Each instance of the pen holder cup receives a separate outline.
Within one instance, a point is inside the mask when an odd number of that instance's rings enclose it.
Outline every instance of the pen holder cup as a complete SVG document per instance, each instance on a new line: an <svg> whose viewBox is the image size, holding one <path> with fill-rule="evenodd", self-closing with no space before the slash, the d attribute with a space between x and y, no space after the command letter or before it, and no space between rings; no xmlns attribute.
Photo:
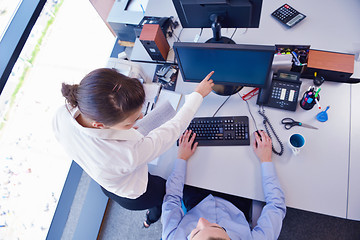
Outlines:
<svg viewBox="0 0 360 240"><path fill-rule="evenodd" d="M303 96L300 102L300 106L305 110L309 110L313 108L316 103L315 98L313 95L313 92L309 91L306 91ZM318 94L316 98L317 101L320 101L320 95Z"/></svg>

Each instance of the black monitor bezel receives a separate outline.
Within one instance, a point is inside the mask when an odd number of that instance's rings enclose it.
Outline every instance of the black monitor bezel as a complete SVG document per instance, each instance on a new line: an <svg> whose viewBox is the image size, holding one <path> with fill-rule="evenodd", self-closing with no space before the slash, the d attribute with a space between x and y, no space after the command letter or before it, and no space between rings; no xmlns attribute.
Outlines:
<svg viewBox="0 0 360 240"><path fill-rule="evenodd" d="M230 27L228 26L222 26L225 28L259 28L261 13L263 0L249 0L249 2L252 6L252 9L250 23L245 25L242 23L234 22L234 25ZM194 23L187 23L186 19L186 14L181 4L182 0L172 0L176 11L180 21L183 28L208 28L212 27L210 22L209 25L204 26L194 25ZM212 2L208 0L206 1L194 1L194 4L198 4L198 5L211 3ZM228 5L227 1L218 1L214 0L212 4L220 4L218 5L224 4Z"/></svg>
<svg viewBox="0 0 360 240"><path fill-rule="evenodd" d="M236 44L232 44L210 43L201 43L179 42L175 42L173 46L173 51L174 49L176 59L184 82L192 82L199 83L203 79L185 79L184 71L180 58L179 60L178 48L192 48L215 49L234 50L261 51L272 52L270 61L267 67L267 77L263 84L241 83L227 82L214 80L214 84L218 84L236 86L243 86L252 87L267 88L270 80L271 69L274 55L276 50L275 45L258 45ZM209 68L209 73L211 70Z"/></svg>

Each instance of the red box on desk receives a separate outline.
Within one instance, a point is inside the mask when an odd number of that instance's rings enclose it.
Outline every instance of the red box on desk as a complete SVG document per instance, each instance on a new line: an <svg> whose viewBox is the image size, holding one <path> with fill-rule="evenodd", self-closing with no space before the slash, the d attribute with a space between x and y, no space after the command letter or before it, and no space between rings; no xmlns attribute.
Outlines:
<svg viewBox="0 0 360 240"><path fill-rule="evenodd" d="M143 28L140 35L139 39L152 59L154 60L161 61L166 61L167 57L170 47L159 25L157 24L144 24Z"/></svg>

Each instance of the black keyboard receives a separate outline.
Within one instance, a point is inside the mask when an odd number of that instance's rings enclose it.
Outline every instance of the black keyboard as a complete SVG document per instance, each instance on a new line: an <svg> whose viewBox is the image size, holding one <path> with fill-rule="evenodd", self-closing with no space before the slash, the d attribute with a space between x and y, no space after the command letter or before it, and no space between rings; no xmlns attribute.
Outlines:
<svg viewBox="0 0 360 240"><path fill-rule="evenodd" d="M230 116L228 117L216 117L194 118L189 125L188 130L192 129L191 130L196 133L195 141L198 142L198 146L217 146L240 145L250 145L249 128L249 121L247 116Z"/></svg>

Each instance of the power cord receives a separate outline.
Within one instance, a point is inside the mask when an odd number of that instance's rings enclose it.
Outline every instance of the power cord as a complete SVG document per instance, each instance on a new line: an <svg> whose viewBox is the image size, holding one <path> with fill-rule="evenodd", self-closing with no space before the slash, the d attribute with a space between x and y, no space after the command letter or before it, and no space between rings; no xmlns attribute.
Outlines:
<svg viewBox="0 0 360 240"><path fill-rule="evenodd" d="M228 100L231 96L231 95L226 98L226 99L220 106L213 115L212 117L214 117L217 113Z"/></svg>
<svg viewBox="0 0 360 240"><path fill-rule="evenodd" d="M183 27L180 31L179 36L176 38L178 38L178 42L182 42L180 41L180 37L184 29Z"/></svg>
<svg viewBox="0 0 360 240"><path fill-rule="evenodd" d="M174 32L174 28L175 30L179 25L179 23L176 19L175 21L173 16L172 15L169 19L170 23L170 29L171 30L167 31L168 38L169 36L170 38L174 36L176 39L178 43L180 41L179 36L180 38L181 31L178 38Z"/></svg>
<svg viewBox="0 0 360 240"><path fill-rule="evenodd" d="M269 127L274 135L274 136L279 144L280 148L280 151L275 150L274 145L273 143L272 146L272 150L275 154L280 156L282 155L284 151L284 147L283 144L276 133L273 127L268 118L265 114L265 110L263 106L259 106L259 108L258 112L263 118L263 123L267 133L272 140L272 138L270 132L268 128L269 125Z"/></svg>
<svg viewBox="0 0 360 240"><path fill-rule="evenodd" d="M230 38L231 39L232 39L237 31L238 28L236 28ZM247 27L243 33L241 33L242 35L246 33L247 33L248 29Z"/></svg>
<svg viewBox="0 0 360 240"><path fill-rule="evenodd" d="M250 109L250 107L248 101L243 98L238 91L238 94L240 97L241 98L244 100L247 105L248 110L250 114L250 116L251 116L255 126L256 130L258 130L258 128L256 122L252 113Z"/></svg>
<svg viewBox="0 0 360 240"><path fill-rule="evenodd" d="M237 30L237 28L236 28L230 38L231 40L235 34Z"/></svg>

